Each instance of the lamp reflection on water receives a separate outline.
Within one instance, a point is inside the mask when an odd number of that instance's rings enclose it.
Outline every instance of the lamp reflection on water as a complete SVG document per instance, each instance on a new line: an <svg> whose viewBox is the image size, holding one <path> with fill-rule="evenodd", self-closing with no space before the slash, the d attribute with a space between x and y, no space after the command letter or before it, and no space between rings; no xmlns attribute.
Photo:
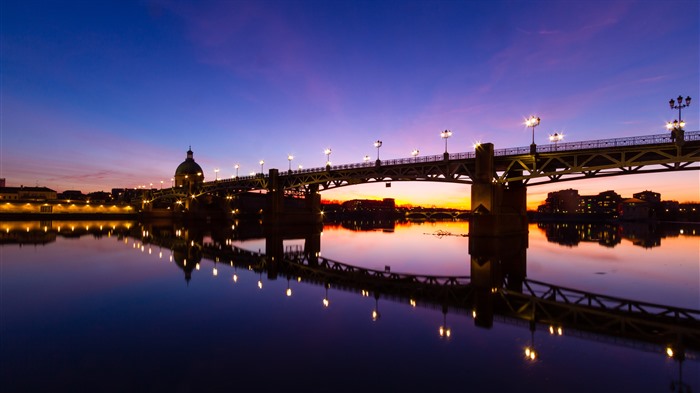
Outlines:
<svg viewBox="0 0 700 393"><path fill-rule="evenodd" d="M439 333L440 337L445 338L450 338L451 336L451 329L447 326L446 321L447 310L448 310L446 305L443 305L442 309L443 317L443 323L439 328Z"/></svg>
<svg viewBox="0 0 700 393"><path fill-rule="evenodd" d="M531 340L530 345L526 347L524 352L525 354L526 359L530 361L535 361L538 357L539 355L537 351L535 350L534 335L536 328L536 324L534 320L533 319L530 323Z"/></svg>
<svg viewBox="0 0 700 393"><path fill-rule="evenodd" d="M330 286L329 282L324 285L325 291L325 295L322 302L323 306L327 308L328 306L329 308L328 290Z"/></svg>
<svg viewBox="0 0 700 393"><path fill-rule="evenodd" d="M375 307L372 312L372 320L375 321L379 320L381 317L381 315L378 308L379 293L375 291L374 295L375 299Z"/></svg>

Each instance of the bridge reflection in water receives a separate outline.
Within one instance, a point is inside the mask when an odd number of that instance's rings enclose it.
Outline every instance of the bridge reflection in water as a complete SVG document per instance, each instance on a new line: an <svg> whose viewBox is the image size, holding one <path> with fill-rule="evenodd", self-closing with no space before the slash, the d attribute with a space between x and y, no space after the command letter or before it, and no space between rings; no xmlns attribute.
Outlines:
<svg viewBox="0 0 700 393"><path fill-rule="evenodd" d="M229 227L206 227L146 224L130 233L142 245L155 245L172 250L174 262L182 269L188 282L204 260L214 263L213 273L218 275L225 266L235 269L230 273L237 281L236 268L251 270L260 275L259 286L264 272L268 280L282 278L324 287L323 305L328 306L328 289L339 290L376 298L372 318L379 319L379 299L442 310L444 322L439 331L445 338L451 334L446 322L448 313L471 315L476 326L490 329L495 322L527 327L531 333L531 344L525 351L528 359L534 360L538 357L534 342L535 332L572 336L631 347L641 350L667 354L677 360L697 359L700 351L700 311L621 298L588 292L528 279L526 265L527 236L497 237L485 242L484 238L469 243L470 276L436 276L395 272L390 269L376 270L350 265L321 256L321 225L298 226L284 231L271 231L254 222L237 222ZM234 241L265 238L265 250L246 250L233 245ZM283 240L303 239L303 246L284 247Z"/></svg>
<svg viewBox="0 0 700 393"><path fill-rule="evenodd" d="M644 351L667 355L680 363L687 359L697 360L700 349L700 311L615 297L568 288L527 278L527 236L500 237L487 241L469 241L470 276L419 275L385 270L375 270L350 265L321 256L321 225L298 226L284 231L272 232L257 222L239 221L227 226L185 226L169 223L93 222L66 222L2 223L0 233L1 243L40 244L52 241L58 236L73 237L85 235L117 237L129 246L150 253L155 246L170 251L172 261L183 271L188 282L205 261L211 262L213 275L223 275L227 267L233 270L226 273L237 280L237 269L250 270L260 275L259 286L264 273L268 280L287 279L287 296L291 295L290 280L324 288L323 306L329 306L328 290L333 290L375 297L375 306L371 314L372 319L381 319L379 300L399 302L410 307L422 307L441 311L443 319L437 333L448 339L452 333L448 321L448 313L472 316L475 326L490 328L496 323L520 326L530 331L530 344L522 352L527 359L536 360L539 356L535 341L535 333L571 336L629 347ZM252 239L265 239L265 250L247 250L234 246L234 242ZM673 226L666 236L693 232L691 227ZM283 242L289 239L303 239L303 245L284 247ZM581 223L576 232L580 234L596 233ZM612 227L614 233L626 233L619 228ZM381 222L378 229L385 229L387 223ZM681 375L677 383L684 387ZM556 223L546 231L554 230Z"/></svg>

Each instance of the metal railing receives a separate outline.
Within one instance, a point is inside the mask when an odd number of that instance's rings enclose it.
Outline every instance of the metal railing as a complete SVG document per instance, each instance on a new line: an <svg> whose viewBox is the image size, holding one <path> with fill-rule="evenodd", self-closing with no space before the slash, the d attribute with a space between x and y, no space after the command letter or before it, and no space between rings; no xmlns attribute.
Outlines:
<svg viewBox="0 0 700 393"><path fill-rule="evenodd" d="M675 143L670 133L652 135L607 139L539 145L536 148L537 153L548 153L594 149L599 149L657 144ZM323 172L329 170L343 170L363 168L369 168L377 166L376 160L363 162L319 167L287 171L280 171L280 175L297 175ZM417 156L416 157L380 160L380 166L388 166L439 162L445 160L444 153L439 155ZM530 146L494 149L494 156L500 157L530 154ZM268 174L259 173L254 175L218 180L218 182L224 182L249 181L258 178L267 178ZM475 157L475 152L448 153L449 160L458 160L471 159ZM685 131L684 136L684 141L700 141L700 131Z"/></svg>

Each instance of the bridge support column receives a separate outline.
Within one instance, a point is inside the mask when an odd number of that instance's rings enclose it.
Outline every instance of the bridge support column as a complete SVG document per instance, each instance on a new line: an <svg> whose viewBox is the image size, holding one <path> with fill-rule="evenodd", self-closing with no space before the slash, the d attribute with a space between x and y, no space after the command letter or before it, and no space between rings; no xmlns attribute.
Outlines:
<svg viewBox="0 0 700 393"><path fill-rule="evenodd" d="M471 284L475 291L474 311L475 317L475 322L477 326L490 328L493 323L494 307L498 307L497 300L500 292L505 286L509 291L522 292L522 284L526 276L526 264L527 234L498 237L470 237L469 250L471 258L470 267Z"/></svg>
<svg viewBox="0 0 700 393"><path fill-rule="evenodd" d="M475 172L471 192L472 217L470 223L470 236L506 236L527 233L526 196L526 189L522 182L512 182L506 186L495 182L494 155L493 143L480 144L476 149L475 162Z"/></svg>

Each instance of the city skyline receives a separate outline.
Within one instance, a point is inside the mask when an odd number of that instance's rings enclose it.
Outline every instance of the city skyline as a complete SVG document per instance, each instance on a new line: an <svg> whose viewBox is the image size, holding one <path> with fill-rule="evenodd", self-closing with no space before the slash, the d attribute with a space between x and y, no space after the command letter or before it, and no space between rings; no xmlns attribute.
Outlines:
<svg viewBox="0 0 700 393"><path fill-rule="evenodd" d="M532 114L542 121L533 131L536 144L547 144L552 133L564 134L564 142L666 133L664 124L678 118L678 111L669 109L668 100L682 94L695 100L681 112L688 131L700 130L700 59L699 4L695 1L614 1L605 3L540 1L525 3L504 1L484 2L204 2L153 1L144 3L81 3L3 2L2 7L2 84L0 177L7 178L7 186L46 186L57 190L78 189L87 192L168 183L190 145L208 180L233 176L237 170L241 176L269 168L321 167L329 159L334 163L360 163L365 155L384 159L409 157L414 149L420 156L472 150L474 142L491 142L498 148L530 145L533 130L523 123ZM555 183L528 189L528 208L536 206L553 190L573 187L588 195L611 189L626 195L652 188L666 199L687 202L700 201L700 173L690 171ZM400 204L469 207L469 187L455 184L394 182L390 189L376 183L322 192L323 199L393 198ZM441 130L454 132L448 140L440 137Z"/></svg>

